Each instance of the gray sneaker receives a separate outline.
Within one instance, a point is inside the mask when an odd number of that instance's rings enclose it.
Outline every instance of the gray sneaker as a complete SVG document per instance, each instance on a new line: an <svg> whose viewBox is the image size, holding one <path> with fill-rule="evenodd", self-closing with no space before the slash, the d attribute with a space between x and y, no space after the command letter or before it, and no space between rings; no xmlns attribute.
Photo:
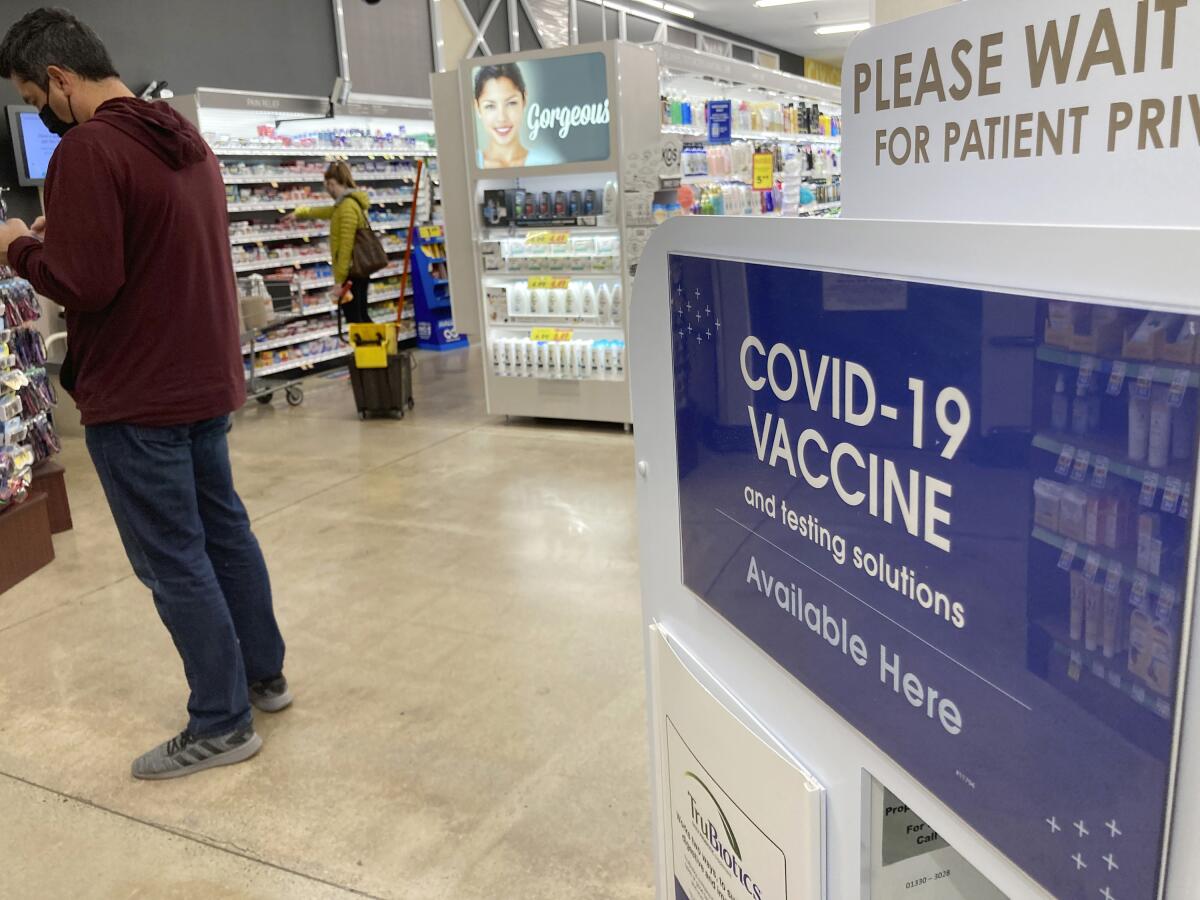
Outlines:
<svg viewBox="0 0 1200 900"><path fill-rule="evenodd" d="M183 776L209 768L241 762L255 755L262 748L262 740L251 723L230 733L216 737L198 738L190 734L187 730L136 759L132 765L132 776L139 779L165 779Z"/></svg>
<svg viewBox="0 0 1200 900"><path fill-rule="evenodd" d="M286 678L282 674L271 678L262 680L252 683L248 686L250 701L256 708L262 711L271 713L278 712L288 707L293 701L293 697L289 689Z"/></svg>

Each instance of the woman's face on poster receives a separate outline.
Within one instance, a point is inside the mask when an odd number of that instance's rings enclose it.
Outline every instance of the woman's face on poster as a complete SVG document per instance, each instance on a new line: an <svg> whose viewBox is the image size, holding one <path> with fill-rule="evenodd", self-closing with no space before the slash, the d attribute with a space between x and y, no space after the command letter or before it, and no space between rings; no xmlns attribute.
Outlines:
<svg viewBox="0 0 1200 900"><path fill-rule="evenodd" d="M492 78L486 82L476 102L478 114L492 141L500 145L508 145L518 138L525 109L525 97L509 77Z"/></svg>

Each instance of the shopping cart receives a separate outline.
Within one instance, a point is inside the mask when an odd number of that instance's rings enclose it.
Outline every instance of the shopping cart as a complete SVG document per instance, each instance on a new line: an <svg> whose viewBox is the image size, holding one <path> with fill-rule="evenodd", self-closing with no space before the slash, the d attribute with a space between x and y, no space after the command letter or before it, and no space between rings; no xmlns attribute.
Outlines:
<svg viewBox="0 0 1200 900"><path fill-rule="evenodd" d="M289 406L299 406L304 398L301 378L268 378L273 366L258 366L259 340L270 343L270 334L296 320L295 310L299 308L299 288L294 280L278 281L258 279L258 284L265 286L270 298L270 310L258 315L245 316L246 306L243 302L244 347L248 347L250 366L246 378L247 400L253 399L264 405L270 404L276 392L282 391ZM239 301L252 299L248 283L251 279L239 279Z"/></svg>

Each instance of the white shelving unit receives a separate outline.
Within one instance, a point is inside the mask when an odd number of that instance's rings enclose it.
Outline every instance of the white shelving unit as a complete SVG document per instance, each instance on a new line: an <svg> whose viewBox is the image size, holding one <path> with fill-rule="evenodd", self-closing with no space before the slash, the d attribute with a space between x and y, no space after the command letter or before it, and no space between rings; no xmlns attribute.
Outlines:
<svg viewBox="0 0 1200 900"><path fill-rule="evenodd" d="M491 414L610 422L628 425L631 421L630 392L625 352L629 339L627 301L631 291L631 264L622 235L622 203L619 187L624 182L627 152L655 146L659 138L656 96L657 63L653 51L628 43L607 42L470 60L455 72L433 75L436 115L444 146L462 139L459 145L446 150L446 160L457 159L463 170L447 180L447 241L458 328L468 321L466 297L474 298L486 358L484 374L488 410ZM607 100L609 136L607 159L503 169L482 169L477 160L472 79L476 66L513 62L533 72L542 60L603 53L608 84L593 81L571 86L570 103L591 104ZM484 191L518 190L551 194L594 191L602 208L598 214L568 213L548 222L521 219L501 228L487 225L483 219ZM619 290L618 313L517 312L510 301L519 288L568 292L589 283L596 289ZM512 340L536 348L540 343L546 356L521 369L497 365L504 348ZM605 187L616 185L616 201L604 209ZM585 368L562 359L581 359L581 346L588 347L588 364ZM558 279L554 287L540 288L541 279ZM473 273L472 283L462 288L463 272ZM459 254L466 245L475 251L469 259ZM564 255L562 247L578 248ZM599 272L594 260L604 259ZM560 93L558 103L569 101Z"/></svg>
<svg viewBox="0 0 1200 900"><path fill-rule="evenodd" d="M402 298L399 285L388 286L386 280L399 278L403 271L404 235L410 220L418 160L422 160L437 183L432 116L429 107L351 104L332 108L327 98L261 94L200 88L196 93L171 102L196 123L219 159L226 187L231 223L252 223L231 228L229 237L237 274L292 269L299 293L295 317L308 323L304 330L243 346L243 355L269 353L276 359L257 358L254 377L277 374L344 358L349 352L343 345L309 353L337 335L335 303L318 295L335 287L329 269L331 258L328 249L312 253L312 242L328 243L328 223L282 230L271 227L276 217L298 207L332 204L323 188L325 162L337 159L347 160L356 179L371 196L373 227L384 235L382 242L395 263L372 277L385 286L371 290L371 305L400 302L400 310L372 314L380 321L412 318L411 287ZM268 243L275 257L266 257Z"/></svg>

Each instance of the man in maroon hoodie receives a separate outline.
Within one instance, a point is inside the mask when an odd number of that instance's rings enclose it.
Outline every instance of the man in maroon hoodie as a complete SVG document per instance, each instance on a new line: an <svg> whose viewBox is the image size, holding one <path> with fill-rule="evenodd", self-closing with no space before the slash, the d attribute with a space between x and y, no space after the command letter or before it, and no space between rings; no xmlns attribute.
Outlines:
<svg viewBox="0 0 1200 900"><path fill-rule="evenodd" d="M10 78L26 102L37 107L47 128L63 137L49 164L44 193L46 216L30 229L17 219L0 226L0 259L66 310L69 352L61 378L80 408L88 446L134 572L148 588L180 654L190 690L187 729L134 761L132 771L137 778L168 778L247 759L261 747L249 707L277 712L292 702L283 673L284 644L274 617L268 572L244 507L234 489L226 438L230 413L241 407L245 393L235 285L226 221L225 194L217 160L195 128L167 105L137 100L120 79L102 42L92 30L64 10L39 9L13 25L0 45L0 77Z"/></svg>

